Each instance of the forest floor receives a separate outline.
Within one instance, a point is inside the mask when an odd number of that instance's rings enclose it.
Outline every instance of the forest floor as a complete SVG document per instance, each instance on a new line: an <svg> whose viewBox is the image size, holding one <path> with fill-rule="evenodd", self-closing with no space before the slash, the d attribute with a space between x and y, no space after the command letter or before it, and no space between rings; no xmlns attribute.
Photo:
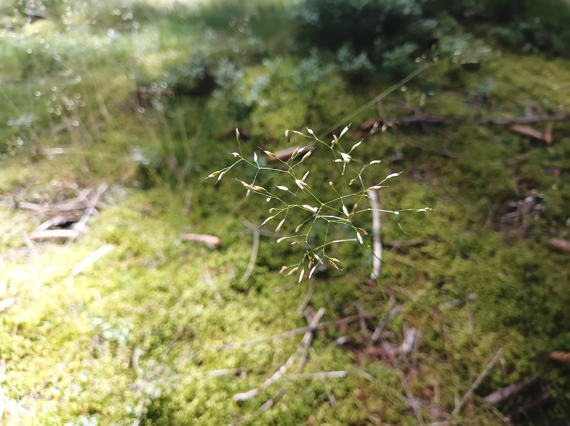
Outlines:
<svg viewBox="0 0 570 426"><path fill-rule="evenodd" d="M549 358L549 352L565 349L570 331L568 254L552 251L547 240L570 237L570 122L526 123L538 134L532 138L497 125L415 124L359 129L375 117L403 118L414 114L449 119L537 117L564 113L570 90L570 61L487 50L476 71L453 61L430 64L419 76L390 90L379 102L369 102L394 84L379 77L356 83L325 62L273 54L288 22L274 18L282 5L241 12L234 31L218 29L208 13L186 23L152 9L97 14L97 25L90 25L88 10L67 28L46 18L29 23L14 17L0 47L1 70L0 149L0 418L13 425L224 425L231 424L322 425L508 424L512 421L537 424L565 416L569 369ZM246 192L234 178L251 181L253 170L238 166L217 183L204 177L233 163L235 122L242 130L242 147L248 156L287 148L283 130L312 128L319 136L353 123L345 138L363 139L359 158L383 161L368 177L372 181L403 172L378 193L383 210L430 207L430 212L382 216L383 265L379 281L369 280L371 270L355 242L330 252L344 262L342 271L320 269L310 281L279 275L279 270L304 254L293 246L276 245L274 227L259 227L271 206ZM541 388L490 406L482 398L502 387L540 376ZM218 90L205 97L190 77L173 92L183 69L216 69ZM314 154L307 162L315 191L326 191L337 170ZM273 33L263 42L237 27L266 16ZM219 237L220 247L187 240L188 233ZM360 217L357 224L372 235L372 214ZM320 330L302 329L322 314ZM260 392L241 402L237 396L254 389ZM553 124L552 142L542 140ZM280 182L262 181L268 187Z"/></svg>

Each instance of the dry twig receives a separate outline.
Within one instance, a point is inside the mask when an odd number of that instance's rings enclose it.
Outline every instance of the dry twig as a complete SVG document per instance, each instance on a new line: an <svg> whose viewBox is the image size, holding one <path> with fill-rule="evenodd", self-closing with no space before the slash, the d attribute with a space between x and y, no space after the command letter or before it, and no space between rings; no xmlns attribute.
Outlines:
<svg viewBox="0 0 570 426"><path fill-rule="evenodd" d="M379 338L384 329L391 319L392 318L393 308L396 302L396 298L392 295L389 300L388 307L388 312L384 318L380 322L374 331L371 338L373 342L376 342ZM398 312L393 312L396 313Z"/></svg>
<svg viewBox="0 0 570 426"><path fill-rule="evenodd" d="M390 358L392 363L404 389L406 393L408 400L408 404L413 410L416 415L419 424L423 426L425 424L420 410L416 403L412 403L415 399L406 383L406 379L404 374L397 366L397 362L394 355L392 351L388 350L387 353Z"/></svg>
<svg viewBox="0 0 570 426"><path fill-rule="evenodd" d="M284 333L266 338L251 341L243 343L231 343L219 346L207 347L202 348L202 351L219 351L237 349L242 349L255 346L261 344L270 343L276 341L285 340L307 332L309 330L321 330L327 328L336 327L349 324L360 320L360 315L356 315L331 322L322 323L318 324L313 328L310 326L300 328ZM375 318L378 314L373 313L371 314L366 314L365 318Z"/></svg>
<svg viewBox="0 0 570 426"><path fill-rule="evenodd" d="M80 273L86 268L91 265L97 260L104 255L110 252L115 247L111 244L107 244L99 249L92 253L84 259L76 266L72 270L69 275L74 276Z"/></svg>
<svg viewBox="0 0 570 426"><path fill-rule="evenodd" d="M381 221L379 201L375 190L368 190L367 194L369 198L372 211L373 229L373 251L374 255L373 264L373 271L371 275L371 279L377 279L380 275L382 259L382 246L380 234L381 230Z"/></svg>
<svg viewBox="0 0 570 426"><path fill-rule="evenodd" d="M29 239L36 240L50 239L67 238L76 238L79 234L76 230L68 229L56 229L53 230L34 231L27 235Z"/></svg>
<svg viewBox="0 0 570 426"><path fill-rule="evenodd" d="M244 400L248 400L258 395L281 378L285 374L287 370L293 363L296 356L301 357L300 364L297 370L296 374L300 373L306 362L307 353L309 349L313 334L316 326L324 314L324 308L321 308L313 318L306 333L297 349L296 354L292 354L288 359L285 364L280 367L273 375L260 386L247 392L234 395L233 399L237 401Z"/></svg>
<svg viewBox="0 0 570 426"><path fill-rule="evenodd" d="M509 385L490 394L484 398L485 402L492 405L496 405L505 400L509 398L513 395L517 393L521 392L540 383L540 378L536 376L524 382L520 382Z"/></svg>
<svg viewBox="0 0 570 426"><path fill-rule="evenodd" d="M548 246L553 249L561 252L570 253L570 242L565 240L552 238L548 242Z"/></svg>
<svg viewBox="0 0 570 426"><path fill-rule="evenodd" d="M397 124L409 124L416 123L448 125L501 125L505 126L521 124L529 124L545 122L549 122L570 121L570 114L560 114L545 116L532 116L515 119L495 119L491 118L465 119L458 119L439 117L432 117L419 114L392 119L387 119L377 118L368 120L365 124L370 127L376 122L388 124L392 125ZM360 130L367 130L365 127Z"/></svg>
<svg viewBox="0 0 570 426"><path fill-rule="evenodd" d="M457 415L463 406L471 397L473 393L481 383L493 367L497 361L501 358L503 351L502 347L496 354L495 356L483 371L477 378L470 388L463 397L453 410L452 415Z"/></svg>

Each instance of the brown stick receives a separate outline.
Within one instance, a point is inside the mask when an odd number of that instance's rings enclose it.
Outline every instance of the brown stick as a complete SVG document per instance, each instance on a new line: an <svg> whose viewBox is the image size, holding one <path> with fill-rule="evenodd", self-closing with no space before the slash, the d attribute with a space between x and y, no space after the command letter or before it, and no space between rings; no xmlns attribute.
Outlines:
<svg viewBox="0 0 570 426"><path fill-rule="evenodd" d="M520 382L509 385L490 394L484 398L485 402L492 405L496 405L505 400L509 398L513 395L517 393L521 392L531 387L540 383L540 378L535 376L528 380L523 382Z"/></svg>
<svg viewBox="0 0 570 426"><path fill-rule="evenodd" d="M370 189L367 193L372 211L373 237L373 252L374 256L373 261L373 271L370 277L371 279L375 279L379 278L381 269L382 259L382 245L380 233L381 231L381 221L379 201L376 191Z"/></svg>
<svg viewBox="0 0 570 426"><path fill-rule="evenodd" d="M408 398L408 404L413 410L416 415L419 424L423 426L425 424L422 417L420 409L412 402L414 398L406 383L406 379L404 374L397 366L397 362L394 355L392 351L388 350L387 352L390 358L396 372L399 378Z"/></svg>
<svg viewBox="0 0 570 426"><path fill-rule="evenodd" d="M457 415L463 406L471 397L473 393L481 383L488 374L495 364L501 357L503 352L502 347L496 354L495 356L483 371L477 378L470 388L465 394L457 406L453 409L452 415Z"/></svg>
<svg viewBox="0 0 570 426"><path fill-rule="evenodd" d="M285 340L304 333L311 329L311 327L307 326L284 333L266 338L251 341L243 343L233 343L217 346L206 347L201 349L203 351L220 351L234 349L242 349L252 347L261 344L270 343L276 341ZM336 327L349 324L360 320L361 316L357 315L330 322L317 324L314 328L314 330L321 330L327 328ZM367 318L373 318L377 317L377 314L373 313L364 315Z"/></svg>
<svg viewBox="0 0 570 426"><path fill-rule="evenodd" d="M313 318L306 333L297 349L296 353L291 355L288 359L285 364L280 367L275 373L260 386L244 393L239 393L234 395L233 399L237 401L249 400L258 395L263 391L276 382L285 374L287 370L293 363L297 355L301 357L300 365L297 370L297 375L301 372L306 362L307 353L309 349L314 329L324 314L325 310L322 307Z"/></svg>
<svg viewBox="0 0 570 426"><path fill-rule="evenodd" d="M71 276L74 276L82 272L86 268L91 265L97 260L104 255L110 252L115 246L111 244L107 244L92 253L84 259L76 266L72 270L70 273Z"/></svg>
<svg viewBox="0 0 570 426"><path fill-rule="evenodd" d="M377 341L384 329L390 320L392 315L392 310L396 302L396 298L392 295L391 297L388 304L388 312L384 318L380 322L373 333L372 337L372 341L375 342Z"/></svg>
<svg viewBox="0 0 570 426"><path fill-rule="evenodd" d="M55 230L34 231L28 234L28 238L33 239L31 240L37 239L60 238L74 238L78 235L77 231L69 229L59 229Z"/></svg>
<svg viewBox="0 0 570 426"><path fill-rule="evenodd" d="M514 119L496 119L490 118L468 119L458 119L417 115L402 117L394 119L386 119L378 118L369 120L365 124L375 121L387 124L404 124L421 123L430 124L453 125L504 125L529 124L547 122L551 122L570 121L570 114L555 114L557 115L541 116L533 116Z"/></svg>

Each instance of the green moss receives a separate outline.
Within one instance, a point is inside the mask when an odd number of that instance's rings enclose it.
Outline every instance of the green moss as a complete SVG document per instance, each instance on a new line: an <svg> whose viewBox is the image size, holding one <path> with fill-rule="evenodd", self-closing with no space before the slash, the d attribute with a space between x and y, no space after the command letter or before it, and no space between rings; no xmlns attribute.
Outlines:
<svg viewBox="0 0 570 426"><path fill-rule="evenodd" d="M247 197L233 178L249 179L252 169L236 166L217 186L202 178L231 163L236 141L220 135L236 126L235 112L225 100L247 106L248 115L237 123L252 135L242 146L248 156L261 145L274 151L287 147L282 131L309 127L319 134L391 85L381 76L372 76L364 85L349 81L317 56L261 60L279 45L288 29L276 15L266 15L281 24L254 30L274 34L262 52L243 37L238 44L254 50L232 59L244 76L213 98L160 97L160 105L149 101L141 114L133 96L138 75L159 81L171 64L196 53L213 48L196 34L204 29L158 14L139 31L110 42L107 28L73 27L75 39L52 22L0 47L3 67L0 112L7 122L33 112L32 124L0 127L2 141L21 137L24 143L0 147L0 194L31 203L74 197L73 186L93 187L104 181L113 184L103 199L108 206L88 222L89 232L69 246L46 242L27 250L21 233L33 230L45 217L20 209L0 209L0 298L16 297L18 302L0 316L0 350L7 366L4 392L30 410L29 424L55 425L92 419L100 424L132 423L144 401L144 422L157 425L228 424L236 413L247 417L280 389L277 383L252 401L237 404L231 397L259 385L293 353L301 337L240 350L204 351L206 347L267 337L307 325L295 312L307 293L307 282L276 293L272 289L290 282L276 273L282 265L297 262L302 251L263 235L254 273L246 283L240 280L250 259L252 235L240 221L241 217L260 224L270 206L262 198ZM552 379L553 393L563 402L568 389L563 370L548 363L547 355L570 330L566 309L569 302L567 256L549 251L544 244L550 236L568 237L566 222L570 209L570 185L564 169L557 182L547 169L564 167L570 148L570 129L566 123L555 123L554 144L549 147L495 127L470 126L423 129L403 126L367 136L357 151L361 159L384 161L366 172L366 182L378 182L391 172L405 172L380 192L382 207L391 210L432 207L432 212L382 216L383 241L426 240L424 244L385 250L380 287L367 282L368 265L357 245L345 244L331 251L350 275L330 270L317 276L310 306L327 309L323 322L352 314L344 309L357 299L368 313L385 314L384 290L398 286L407 293L395 293L403 311L389 326L394 344L401 344L404 327L422 328L418 374L409 384L414 395L423 395L437 381L441 387L441 405L452 409L455 394L463 394L500 346L505 350L506 376L496 367L477 390L481 395L536 373ZM404 113L396 105L405 102L434 117L521 116L528 107L541 114L553 113L565 101L570 74L567 61L494 53L486 57L477 73L448 62L428 69L421 80L384 98L382 106L390 118ZM299 425L314 415L316 425L366 424L369 414L389 424L415 424L394 370L363 349L358 323L345 330L331 329L313 339L320 366L324 371L349 370L349 377L327 381L339 404L330 408L325 388L318 379L293 382L283 399L249 424ZM340 191L350 189L339 179L337 167L318 150L305 164L314 193L334 196L327 182L334 179ZM501 221L509 202L523 200L532 188L544 195L545 212L537 219L529 220L525 229ZM81 260L104 244L113 244L116 248L75 278L68 273ZM184 233L208 233L222 237L222 248L213 251L181 239ZM190 375L212 369L257 367L252 371L215 378L197 378ZM234 46L225 22L208 21L228 49ZM349 334L355 336L354 352L332 346L331 340ZM483 424L494 421L494 415L476 403L472 419ZM376 104L354 118L354 127L379 113ZM218 303L203 274L207 267L223 300ZM51 131L63 121L78 119L80 125L58 133ZM41 149L57 148L69 151L64 155L41 156ZM362 214L356 224L371 232L371 216ZM62 98L76 99L86 105L66 110ZM305 372L318 372L317 363L310 357ZM55 103L62 105L62 115L47 112ZM46 55L40 36L56 50ZM316 227L315 236L323 236L327 229ZM141 373L132 362L138 352ZM100 16L114 26L118 18ZM156 45L156 32L164 44ZM267 178L268 187L279 182Z"/></svg>

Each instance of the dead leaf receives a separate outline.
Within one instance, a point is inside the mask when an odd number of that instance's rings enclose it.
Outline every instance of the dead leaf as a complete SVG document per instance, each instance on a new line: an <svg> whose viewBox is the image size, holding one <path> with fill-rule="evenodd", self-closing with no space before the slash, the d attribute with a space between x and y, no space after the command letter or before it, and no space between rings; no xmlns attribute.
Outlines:
<svg viewBox="0 0 570 426"><path fill-rule="evenodd" d="M543 134L529 127L518 125L513 124L505 125L505 129L512 133L516 133L519 134L536 139L545 141L545 139Z"/></svg>
<svg viewBox="0 0 570 426"><path fill-rule="evenodd" d="M559 251L567 253L570 253L570 242L561 239L557 239L553 238L548 241L548 246L553 249Z"/></svg>
<svg viewBox="0 0 570 426"><path fill-rule="evenodd" d="M210 248L219 248L221 245L221 241L218 237L210 235L196 234L187 234L182 236L182 239L186 241L199 242L204 244Z"/></svg>

